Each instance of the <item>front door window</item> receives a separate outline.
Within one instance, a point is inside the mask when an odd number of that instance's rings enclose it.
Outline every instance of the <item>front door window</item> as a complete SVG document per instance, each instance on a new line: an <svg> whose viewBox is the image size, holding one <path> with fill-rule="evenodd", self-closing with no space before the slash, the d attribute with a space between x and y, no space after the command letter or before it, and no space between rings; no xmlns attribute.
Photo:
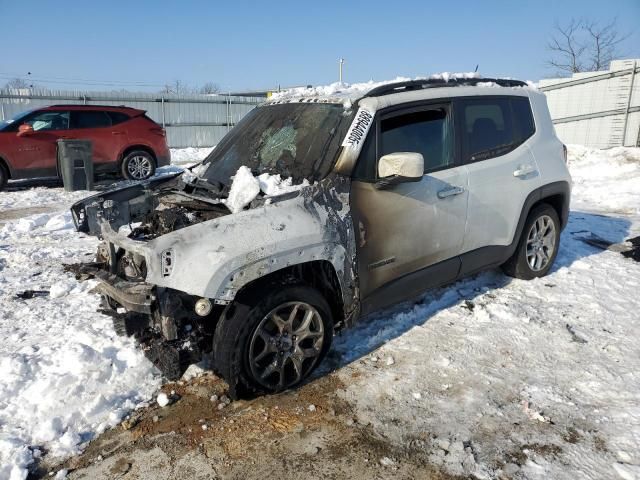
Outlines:
<svg viewBox="0 0 640 480"><path fill-rule="evenodd" d="M31 125L34 131L46 131L65 130L69 128L69 112L45 111L36 114L28 119L24 123Z"/></svg>

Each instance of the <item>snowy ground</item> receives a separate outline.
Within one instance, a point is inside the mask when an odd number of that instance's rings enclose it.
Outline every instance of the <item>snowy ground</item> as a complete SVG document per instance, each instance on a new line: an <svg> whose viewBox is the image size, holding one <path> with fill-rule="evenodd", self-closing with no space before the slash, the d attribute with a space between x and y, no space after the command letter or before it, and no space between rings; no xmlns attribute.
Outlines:
<svg viewBox="0 0 640 480"><path fill-rule="evenodd" d="M561 248L551 275L530 282L511 279L494 270L428 293L418 305L382 314L339 339L335 348L346 364L377 347L381 347L343 370L344 379L350 382L344 397L356 406L361 424L371 423L378 432L400 444L417 446L448 473L483 478L640 479L640 329L640 264L615 252L596 249L579 240L593 233L613 243L640 235L640 149L593 150L572 145L569 162L575 183L569 224L562 235ZM350 374L359 371L356 381Z"/></svg>
<svg viewBox="0 0 640 480"><path fill-rule="evenodd" d="M0 478L24 478L27 473L26 467L34 458L45 452L51 455L67 456L79 451L79 446L106 428L117 424L125 413L149 399L160 384L159 375L132 341L116 336L110 318L96 312L99 297L90 293L92 283L77 283L72 274L64 273L61 264L76 262L94 256L97 239L75 233L68 208L71 203L87 196L87 192L66 192L61 188L40 187L21 189L10 183L10 191L0 193L0 337L4 340L0 346ZM172 152L173 157L183 165L198 162L212 149L185 149ZM24 299L15 296L28 290L49 292L46 296ZM174 166L162 168L159 174L174 170Z"/></svg>
<svg viewBox="0 0 640 480"><path fill-rule="evenodd" d="M382 313L336 339L333 357L348 388L340 394L353 405L359 420L395 443L419 450L445 472L482 478L554 478L565 479L640 478L640 299L640 264L611 251L598 250L579 240L593 233L614 243L640 234L640 149L591 150L574 146L570 150L570 166L575 183L571 217L554 270L547 278L530 282L509 279L495 270L428 293L421 302ZM25 478L27 465L40 454L65 457L78 451L93 435L118 422L127 411L150 400L161 379L131 341L115 336L110 319L96 312L98 299L88 283L78 283L60 267L92 256L96 240L73 232L66 208L85 193L67 194L57 187L0 192L0 338L6 340L0 344L0 478ZM195 148L189 152L171 152L175 161L184 165L209 153ZM49 291L48 296L20 300L16 295L27 290ZM11 216L15 211L28 217Z"/></svg>

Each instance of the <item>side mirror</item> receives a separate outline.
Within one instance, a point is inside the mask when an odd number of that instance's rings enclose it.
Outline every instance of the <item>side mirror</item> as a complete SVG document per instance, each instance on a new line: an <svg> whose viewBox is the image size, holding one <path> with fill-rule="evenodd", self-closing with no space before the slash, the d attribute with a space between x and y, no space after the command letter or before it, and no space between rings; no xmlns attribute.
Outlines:
<svg viewBox="0 0 640 480"><path fill-rule="evenodd" d="M32 134L34 133L34 131L33 127L29 124L23 124L19 126L17 136L20 137Z"/></svg>
<svg viewBox="0 0 640 480"><path fill-rule="evenodd" d="M413 152L397 152L382 156L378 162L378 173L380 178L376 184L377 188L382 188L399 183L420 181L423 177L424 171L424 159L422 154Z"/></svg>

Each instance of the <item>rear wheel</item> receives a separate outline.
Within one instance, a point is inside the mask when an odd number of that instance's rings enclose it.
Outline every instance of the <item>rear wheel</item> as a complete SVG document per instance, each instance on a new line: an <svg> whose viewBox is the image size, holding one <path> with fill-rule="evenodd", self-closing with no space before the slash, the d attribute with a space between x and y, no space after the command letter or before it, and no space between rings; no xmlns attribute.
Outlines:
<svg viewBox="0 0 640 480"><path fill-rule="evenodd" d="M330 347L333 334L333 321L328 303L317 290L304 286L283 286L279 285L236 301L226 310L218 324L214 337L214 355L216 368L229 384L231 397L283 391L301 383L319 364Z"/></svg>
<svg viewBox="0 0 640 480"><path fill-rule="evenodd" d="M8 181L8 172L5 166L0 161L0 190L4 189Z"/></svg>
<svg viewBox="0 0 640 480"><path fill-rule="evenodd" d="M142 150L137 150L126 155L123 160L121 169L123 177L130 180L144 180L150 178L155 172L155 160L151 154Z"/></svg>
<svg viewBox="0 0 640 480"><path fill-rule="evenodd" d="M560 240L560 223L558 215L554 208L547 204L540 204L531 211L526 222L515 253L501 268L506 274L514 277L528 280L546 275L553 265L558 251Z"/></svg>

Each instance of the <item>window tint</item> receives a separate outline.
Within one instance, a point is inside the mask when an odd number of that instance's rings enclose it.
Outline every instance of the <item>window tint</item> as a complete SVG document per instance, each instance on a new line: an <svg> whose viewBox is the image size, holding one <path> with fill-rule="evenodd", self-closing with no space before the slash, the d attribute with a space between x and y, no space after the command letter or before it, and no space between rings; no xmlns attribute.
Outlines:
<svg viewBox="0 0 640 480"><path fill-rule="evenodd" d="M461 100L462 127L465 144L465 161L477 161L504 155L516 147L516 140L512 126L509 100L505 98L478 98Z"/></svg>
<svg viewBox="0 0 640 480"><path fill-rule="evenodd" d="M528 98L522 97L512 97L511 100L514 124L516 128L517 132L518 143L521 143L530 137L535 133L535 127L530 104Z"/></svg>
<svg viewBox="0 0 640 480"><path fill-rule="evenodd" d="M130 119L128 115L121 112L107 112L107 113L111 119L113 125L118 125L116 124L122 123Z"/></svg>
<svg viewBox="0 0 640 480"><path fill-rule="evenodd" d="M90 128L97 128L111 126L111 119L105 112L95 111L73 111L71 118L71 128L75 129Z"/></svg>
<svg viewBox="0 0 640 480"><path fill-rule="evenodd" d="M27 119L24 123L31 125L34 131L40 131L61 130L68 129L69 125L69 112L46 111L37 113Z"/></svg>
<svg viewBox="0 0 640 480"><path fill-rule="evenodd" d="M397 152L414 152L421 153L424 158L424 173L444 167L452 163L451 137L447 111L445 107L409 113L382 120L380 127L381 136L380 145L380 156Z"/></svg>

